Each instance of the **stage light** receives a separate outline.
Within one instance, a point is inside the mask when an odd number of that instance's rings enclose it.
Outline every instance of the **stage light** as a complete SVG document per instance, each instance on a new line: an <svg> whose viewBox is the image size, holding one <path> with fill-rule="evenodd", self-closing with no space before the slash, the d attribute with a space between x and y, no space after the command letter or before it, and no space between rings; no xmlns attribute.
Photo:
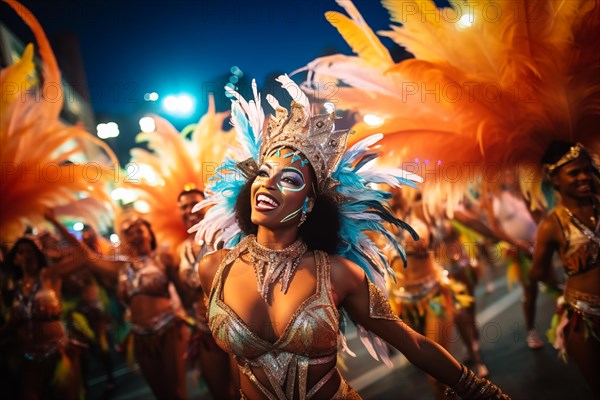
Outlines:
<svg viewBox="0 0 600 400"><path fill-rule="evenodd" d="M177 110L177 97L173 95L169 95L164 99L163 104L164 107L167 111L172 112L176 112Z"/></svg>
<svg viewBox="0 0 600 400"><path fill-rule="evenodd" d="M373 127L377 127L382 125L384 123L384 119L378 116L372 114L368 114L363 117L363 121L368 125Z"/></svg>
<svg viewBox="0 0 600 400"><path fill-rule="evenodd" d="M195 102L193 98L189 95L185 94L178 95L170 95L165 98L163 102L164 109L171 113L180 116L186 116L192 113L194 108Z"/></svg>
<svg viewBox="0 0 600 400"><path fill-rule="evenodd" d="M474 17L472 14L466 13L468 14L463 14L460 18L456 23L457 28L463 29L468 28L472 26L474 21Z"/></svg>
<svg viewBox="0 0 600 400"><path fill-rule="evenodd" d="M114 122L109 122L107 123L101 123L97 125L97 136L102 139L117 137L120 133L118 125Z"/></svg>
<svg viewBox="0 0 600 400"><path fill-rule="evenodd" d="M145 116L147 117L142 117L139 121L140 128L142 132L146 132L146 133L155 131L155 122L153 118L151 117Z"/></svg>

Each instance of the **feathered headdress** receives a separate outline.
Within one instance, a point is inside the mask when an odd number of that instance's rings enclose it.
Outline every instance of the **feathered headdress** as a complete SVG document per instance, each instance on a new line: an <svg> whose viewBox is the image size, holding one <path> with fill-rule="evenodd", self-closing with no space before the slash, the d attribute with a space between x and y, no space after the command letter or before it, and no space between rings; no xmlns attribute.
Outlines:
<svg viewBox="0 0 600 400"><path fill-rule="evenodd" d="M382 132L383 160L394 165L417 162L416 167L425 178L423 200L432 207L445 199L449 207L461 199L467 187L481 179L487 184L499 179L501 169L508 167L520 168L521 190L529 197L534 208L546 207L546 201L542 189L543 172L540 163L543 152L553 140L578 141L594 152L600 151L600 135L596 132L600 121L600 8L597 0L553 1L523 1L501 0L476 2L450 1L452 7L439 9L432 1L406 1L382 0L393 22L402 24L379 34L390 38L416 57L394 64L388 52L351 2L337 1L351 17L335 12L326 13L327 20L337 28L358 56L335 55L316 59L303 69L308 70L307 86L313 88L325 79L343 83L335 95L339 107L379 116L382 124L375 127L362 123L356 125L356 140L376 132ZM429 166L421 164L426 158Z"/></svg>
<svg viewBox="0 0 600 400"><path fill-rule="evenodd" d="M383 135L375 135L365 138L346 150L348 130L336 131L334 126L335 114L312 115L309 100L297 85L285 74L277 79L294 99L290 116L271 95L266 97L276 111L276 115L269 124L267 131L263 132L265 116L255 81L252 82L254 100L247 101L237 92L226 88L233 97L231 121L235 129L240 147L229 153L222 167L218 169L207 188L208 197L196 206L195 211L211 205L203 220L190 230L197 230L197 239L213 242L224 242L227 249L237 244L243 236L236 220L234 206L242 187L271 149L286 146L300 152L309 159L318 177L319 195L332 190L340 212L340 244L338 254L360 265L371 280L383 289L385 285L384 275L388 273L394 275L385 258L364 232L370 231L384 235L404 258L404 251L392 236L383 228L383 222L388 222L417 235L410 226L394 217L386 203L390 195L386 192L374 189L369 183L384 183L394 187L405 185L413 186L422 180L417 176L397 168L377 169L372 161L378 156L372 149ZM385 345L379 339L367 340L367 331L360 330L370 352L376 358L378 352L386 362Z"/></svg>
<svg viewBox="0 0 600 400"><path fill-rule="evenodd" d="M70 162L73 157L85 157L85 147L90 145L102 148L113 162L116 158L108 146L80 126L68 126L61 121L59 115L64 102L46 98L46 93L55 93L57 88L61 97L63 92L58 65L43 30L34 16L24 7L16 1L6 1L32 30L39 45L39 53L43 62L43 81L40 88L34 77L33 45L29 44L19 62L2 70L0 74L0 84L3 89L0 123L0 159L3 166L0 187L0 241L10 242L23 234L27 225L35 225L44 222L44 211L49 207L61 207L65 212L85 214L89 223L95 224L102 213L98 210L108 211L106 206L110 201L105 185L113 176L113 172L108 168L97 163L85 164ZM100 200L96 201L78 201L85 197ZM77 203L74 207L66 207Z"/></svg>
<svg viewBox="0 0 600 400"><path fill-rule="evenodd" d="M158 116L153 116L155 123L155 131L146 133L142 132L136 138L137 142L145 142L150 150L135 148L131 150L131 163L135 164L136 170L149 167L155 178L151 182L140 174L138 178L129 180L125 187L135 190L139 200L144 200L148 204L149 212L143 215L152 226L159 243L166 244L173 250L189 236L178 212L178 195L185 190L196 189L203 192L207 181L219 166L234 135L223 130L223 123L229 112L216 113L213 97L209 96L208 112L193 126L187 128L181 133L166 120ZM185 138L191 129L190 139Z"/></svg>

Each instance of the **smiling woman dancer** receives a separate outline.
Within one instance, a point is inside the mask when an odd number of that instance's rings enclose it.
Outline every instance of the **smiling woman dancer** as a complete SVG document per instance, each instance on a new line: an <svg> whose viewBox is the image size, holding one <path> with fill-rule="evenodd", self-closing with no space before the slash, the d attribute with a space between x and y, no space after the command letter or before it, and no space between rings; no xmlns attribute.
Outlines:
<svg viewBox="0 0 600 400"><path fill-rule="evenodd" d="M377 231L389 237L381 224L385 220L411 231L409 226L393 217L384 201L390 196L366 185L369 181L398 185L417 178L399 169L378 170L365 163L377 156L369 149L381 136L370 137L346 151L348 131L334 131L335 114L312 115L308 99L286 75L277 78L294 99L291 106L291 116L271 95L266 98L277 113L263 133L264 114L260 104L261 100L253 83L254 100L249 102L233 91L229 91L237 100L232 103L232 121L244 148L236 154L247 157L242 163L229 158L216 174L207 199L197 205L197 209L213 205L198 226L198 238L225 241L225 248L205 257L200 272L201 285L207 289L209 326L218 344L234 355L240 369L241 399L360 399L359 394L345 382L335 366L342 309L360 326L358 334L366 339L369 330L404 353L411 362L451 388L448 393L453 392L466 399L508 399L498 388L485 379L480 379L450 356L442 347L413 331L393 313L383 291L386 262L363 231ZM385 349L385 343L372 336L376 348Z"/></svg>
<svg viewBox="0 0 600 400"><path fill-rule="evenodd" d="M555 286L552 268L552 257L556 251L559 255L567 276L563 297L559 303L559 309L554 321L556 332L555 346L564 354L568 353L578 366L596 397L600 397L600 385L598 378L600 371L600 222L599 201L594 187L600 177L600 172L591 155L581 144L566 142L552 142L542 160L548 178L560 195L560 203L540 224L537 235L531 277L535 281L544 280Z"/></svg>

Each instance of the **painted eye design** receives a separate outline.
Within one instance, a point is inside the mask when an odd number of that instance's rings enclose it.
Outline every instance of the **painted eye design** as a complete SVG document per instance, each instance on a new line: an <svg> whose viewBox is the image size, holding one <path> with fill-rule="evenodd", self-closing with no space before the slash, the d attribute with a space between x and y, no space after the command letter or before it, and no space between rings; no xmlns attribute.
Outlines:
<svg viewBox="0 0 600 400"><path fill-rule="evenodd" d="M304 179L301 173L295 170L285 169L287 170L282 171L281 180L281 185L285 187L292 188L299 188L304 186Z"/></svg>

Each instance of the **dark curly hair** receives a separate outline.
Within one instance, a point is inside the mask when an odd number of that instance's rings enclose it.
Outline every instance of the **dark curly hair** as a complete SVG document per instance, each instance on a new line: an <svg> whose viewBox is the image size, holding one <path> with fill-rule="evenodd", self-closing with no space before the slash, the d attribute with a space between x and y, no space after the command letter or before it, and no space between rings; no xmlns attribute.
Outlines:
<svg viewBox="0 0 600 400"><path fill-rule="evenodd" d="M126 232L129 229L134 225L140 223L146 226L149 232L150 236L150 242L151 248L152 250L156 250L157 246L157 240L151 225L146 219L138 217L126 229L121 229L122 232Z"/></svg>
<svg viewBox="0 0 600 400"><path fill-rule="evenodd" d="M20 268L16 265L15 260L16 254L19 247L23 244L28 244L34 249L34 253L37 261L37 268L38 272L43 268L47 267L48 263L45 255L35 242L31 239L26 237L20 237L14 244L8 253L6 259L6 267L13 280L17 281L23 277L23 273Z"/></svg>
<svg viewBox="0 0 600 400"><path fill-rule="evenodd" d="M543 155L541 161L542 165L549 164L553 164L559 161L563 156L569 152L572 147L578 144L574 142L560 141L552 141ZM560 167L551 172L554 174L560 169ZM581 154L590 157L585 151Z"/></svg>
<svg viewBox="0 0 600 400"><path fill-rule="evenodd" d="M541 159L541 164L553 164L557 162L564 155L576 144L574 142L560 141L552 141L544 153Z"/></svg>
<svg viewBox="0 0 600 400"><path fill-rule="evenodd" d="M299 228L299 235L306 244L310 250L319 250L324 251L330 254L335 254L340 242L339 234L340 226L340 217L338 207L333 199L325 195L317 195L315 201L312 211L308 214L305 222ZM251 222L251 187L257 175L253 175L248 178L236 200L235 209L237 221L243 233L248 234L256 234L259 227Z"/></svg>

